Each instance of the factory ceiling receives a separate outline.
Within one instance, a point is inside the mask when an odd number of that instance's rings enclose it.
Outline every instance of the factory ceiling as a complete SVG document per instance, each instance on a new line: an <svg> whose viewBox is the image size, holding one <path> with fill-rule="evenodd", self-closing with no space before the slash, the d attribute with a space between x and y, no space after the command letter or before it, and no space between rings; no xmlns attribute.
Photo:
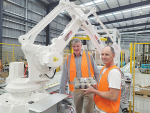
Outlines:
<svg viewBox="0 0 150 113"><path fill-rule="evenodd" d="M150 0L69 0L75 3L77 5L85 6L86 7L90 6L96 7L97 11L97 14L101 20L105 25L108 29L117 28L121 34L125 33L125 34L129 32L130 33L138 33L139 31L150 32ZM50 7L54 7L59 4L59 0L37 0L41 2L42 2ZM92 15L90 15L89 19L92 24L98 27L98 29L102 29L101 27L94 16ZM64 15L68 16L68 19L71 19L67 13L68 12L63 12Z"/></svg>

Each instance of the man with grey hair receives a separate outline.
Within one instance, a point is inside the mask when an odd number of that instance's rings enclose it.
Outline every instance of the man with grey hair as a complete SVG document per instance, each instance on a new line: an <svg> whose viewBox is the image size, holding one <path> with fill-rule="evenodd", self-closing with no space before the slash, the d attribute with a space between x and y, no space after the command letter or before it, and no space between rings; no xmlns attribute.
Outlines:
<svg viewBox="0 0 150 113"><path fill-rule="evenodd" d="M95 77L95 78L98 82L99 72L99 71L95 62L91 54L81 50L82 46L81 40L77 38L75 38L71 41L71 45L73 49L73 54L69 55L66 60L64 64L63 71L60 83L60 91L58 91L62 94L66 93L65 92L66 83L68 82L69 84L69 88L73 95L74 103L76 109L76 113L82 113L82 108L84 105L84 112L87 113L93 113L94 111L94 107L93 96L95 95L91 94L77 93L74 92L74 88L73 81L75 77L81 78L88 77Z"/></svg>
<svg viewBox="0 0 150 113"><path fill-rule="evenodd" d="M86 92L83 94L95 94L94 99L96 105L97 111L96 113L118 113L119 111L120 104L121 90L121 72L118 67L114 64L114 61L115 53L113 48L109 46L107 46L102 49L102 51L101 56L102 60L105 65L101 70L99 77L100 79L97 85L98 87L98 89L95 89L92 87L90 85L88 89L81 89Z"/></svg>

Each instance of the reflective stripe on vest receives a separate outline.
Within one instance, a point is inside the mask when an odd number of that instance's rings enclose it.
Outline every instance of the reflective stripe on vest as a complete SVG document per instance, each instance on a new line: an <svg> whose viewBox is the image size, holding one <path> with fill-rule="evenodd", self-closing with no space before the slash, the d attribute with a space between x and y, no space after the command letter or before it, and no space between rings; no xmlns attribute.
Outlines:
<svg viewBox="0 0 150 113"><path fill-rule="evenodd" d="M119 96L117 101L116 102L105 99L97 95L94 96L94 99L95 103L99 109L100 109L108 113L118 113L119 111L120 103L121 91L121 87L120 89ZM110 71L111 70L115 68L119 69L118 68L118 67L114 65L110 67L104 72L104 73L101 78L100 81L98 88L99 91L109 91L109 85L107 80L108 74ZM104 70L105 66L101 69L100 75L101 75L103 70Z"/></svg>
<svg viewBox="0 0 150 113"><path fill-rule="evenodd" d="M87 52L83 51L81 63L81 73L83 78L86 77L94 77L94 71L92 66L90 57L90 53L85 53ZM74 91L74 87L73 82L74 78L78 75L76 75L76 70L75 61L74 54L72 54L68 56L67 59L68 70L69 84L70 91Z"/></svg>

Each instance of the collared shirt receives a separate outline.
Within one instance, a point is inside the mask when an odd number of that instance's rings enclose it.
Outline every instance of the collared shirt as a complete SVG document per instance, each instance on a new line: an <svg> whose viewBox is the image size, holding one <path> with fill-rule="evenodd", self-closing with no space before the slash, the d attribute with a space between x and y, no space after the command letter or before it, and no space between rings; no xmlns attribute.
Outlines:
<svg viewBox="0 0 150 113"><path fill-rule="evenodd" d="M64 64L63 70L60 83L60 88L59 93L64 94L65 92L65 88L69 78L68 75L67 58ZM76 69L76 73L77 77L82 77L81 72L81 63L83 51L81 51L79 58L78 56L77 58L75 54L75 61ZM94 59L90 53L90 55L91 63L94 71L94 75L96 80L98 81L100 70L98 70L97 65Z"/></svg>

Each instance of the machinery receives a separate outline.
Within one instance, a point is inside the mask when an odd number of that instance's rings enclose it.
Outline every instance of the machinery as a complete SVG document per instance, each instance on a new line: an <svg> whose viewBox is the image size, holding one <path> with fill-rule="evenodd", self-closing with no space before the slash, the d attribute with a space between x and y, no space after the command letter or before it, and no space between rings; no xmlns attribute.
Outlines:
<svg viewBox="0 0 150 113"><path fill-rule="evenodd" d="M150 63L149 65L150 61L150 45L148 44L143 44L142 47L143 45L142 50L142 52L137 52L137 56L136 60L138 61L136 61L138 68L139 68L141 73L143 73L150 74Z"/></svg>
<svg viewBox="0 0 150 113"><path fill-rule="evenodd" d="M128 63L124 66L121 68L120 69L122 73L122 78L121 91L121 95L120 108L119 113L132 113L131 106L132 94L133 90L132 86L133 88L133 77L131 73L130 75L130 62ZM132 69L133 67L134 61L132 61Z"/></svg>
<svg viewBox="0 0 150 113"><path fill-rule="evenodd" d="M96 13L96 8L89 8L78 6L68 0L60 0L59 5L56 7L44 18L33 28L26 34L19 37L19 41L22 45L22 49L24 53L28 63L28 78L24 78L24 64L20 62L16 62L10 63L9 68L9 76L6 81L8 83L5 89L8 93L3 94L0 98L0 109L1 113L29 113L29 109L35 112L41 113L62 113L57 105L62 100L67 97L67 95L59 94L55 94L51 95L45 91L45 83L54 77L55 73L55 69L61 65L63 61L63 59L60 53L70 41L80 28L86 32L100 53L103 47L104 47L97 33L94 29L89 20L88 21L88 17L92 14L94 15L100 24L112 41L116 53L120 54L120 48L113 40L111 36L99 18ZM36 45L35 46L34 41L37 35L63 10L65 10L68 12L72 19L65 29L58 38L52 40L52 44L48 46ZM90 13L86 14L81 9L90 9ZM50 108L53 108L49 111L46 111ZM65 109L61 111L66 112ZM54 109L55 106L58 109Z"/></svg>
<svg viewBox="0 0 150 113"><path fill-rule="evenodd" d="M132 97L132 75L129 73L123 73L122 71L122 80L121 89L121 93L120 108L119 113L129 113L129 105L131 101Z"/></svg>

